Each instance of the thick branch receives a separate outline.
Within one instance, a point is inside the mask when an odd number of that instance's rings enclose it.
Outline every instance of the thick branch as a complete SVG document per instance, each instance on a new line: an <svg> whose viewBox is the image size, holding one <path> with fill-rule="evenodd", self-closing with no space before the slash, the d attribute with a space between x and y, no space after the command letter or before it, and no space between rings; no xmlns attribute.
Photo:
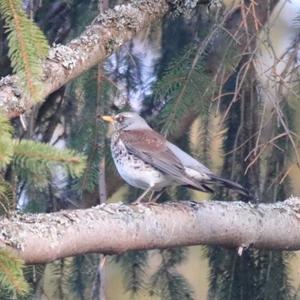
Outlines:
<svg viewBox="0 0 300 300"><path fill-rule="evenodd" d="M126 42L134 37L135 34L148 26L153 22L161 18L168 12L170 8L167 0L142 0L134 1L125 5L119 5L112 9L107 10L104 14L102 14L77 38L73 40L67 45L58 45L50 49L49 58L43 63L43 70L44 76L41 86L41 96L45 97L82 73L106 58ZM23 113L31 108L33 104L30 98L24 93L18 83L16 76L6 76L0 80L0 108L6 112L9 117L13 118ZM250 13L247 14L245 27L250 30L258 24L264 24L269 16L268 15L278 1L276 0L269 1L270 9L266 8L265 0L257 0L252 10L255 17ZM241 29L242 14L238 8L225 25L225 30L231 34L241 47L241 53L247 44L245 31ZM222 57L212 53L212 76L217 72L219 64L222 62ZM217 42L217 49L225 49L229 40L225 39ZM187 117L182 127L184 132L194 118L191 111L191 117ZM205 3L208 1L200 1L200 3ZM225 77L229 74L224 74L224 79Z"/></svg>
<svg viewBox="0 0 300 300"><path fill-rule="evenodd" d="M48 262L60 258L92 252L98 252L112 254L132 250L162 248L200 244L213 245L222 245L228 247L253 247L261 249L300 250L300 198L291 198L283 202L272 204L260 204L256 207L242 202L232 202L208 201L199 203L186 201L163 204L143 204L127 206L121 203L102 205L90 209L58 212L47 214L33 214L17 215L7 218L0 218L0 247L14 249L26 263L39 263Z"/></svg>
<svg viewBox="0 0 300 300"><path fill-rule="evenodd" d="M154 21L160 18L168 12L169 6L166 0L139 0L123 5L118 5L114 9L110 9L96 18L94 22L77 38L73 40L67 45L58 45L51 48L48 59L43 63L44 76L42 84L42 98L47 96L62 86L82 73L106 58L136 34ZM15 76L7 76L0 81L0 107L6 112L9 117L14 117L19 115L32 107L33 103L22 91Z"/></svg>

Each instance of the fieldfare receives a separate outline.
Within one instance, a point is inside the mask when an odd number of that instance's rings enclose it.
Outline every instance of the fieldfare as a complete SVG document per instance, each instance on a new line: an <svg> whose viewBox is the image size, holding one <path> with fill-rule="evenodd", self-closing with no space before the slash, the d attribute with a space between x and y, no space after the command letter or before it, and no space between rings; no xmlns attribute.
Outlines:
<svg viewBox="0 0 300 300"><path fill-rule="evenodd" d="M209 186L212 184L220 185L236 191L241 194L249 196L248 191L239 184L215 175L205 166L185 152L167 140L161 135L152 129L141 116L133 112L123 112L113 116L102 116L102 120L112 123L114 130L111 139L111 150L112 156L118 171L122 178L129 184L146 191L134 202L139 202L150 192L160 191L167 187L172 185L183 186L205 192L212 193L213 189Z"/></svg>

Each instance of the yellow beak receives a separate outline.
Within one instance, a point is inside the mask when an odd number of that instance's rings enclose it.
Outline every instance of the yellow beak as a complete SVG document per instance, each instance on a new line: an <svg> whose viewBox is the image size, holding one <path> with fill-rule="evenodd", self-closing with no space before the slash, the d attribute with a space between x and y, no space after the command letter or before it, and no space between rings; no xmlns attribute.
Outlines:
<svg viewBox="0 0 300 300"><path fill-rule="evenodd" d="M100 117L105 121L110 123L114 122L114 117L112 116L105 115Z"/></svg>

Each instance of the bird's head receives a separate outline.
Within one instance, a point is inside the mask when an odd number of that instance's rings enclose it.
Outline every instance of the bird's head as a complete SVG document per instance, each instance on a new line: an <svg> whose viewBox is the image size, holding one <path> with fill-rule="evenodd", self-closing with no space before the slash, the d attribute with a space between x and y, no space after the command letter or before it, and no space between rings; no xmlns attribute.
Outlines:
<svg viewBox="0 0 300 300"><path fill-rule="evenodd" d="M113 116L102 116L101 118L105 121L111 123L116 131L121 130L134 130L147 129L151 128L149 126L143 118L136 113L134 112L123 112Z"/></svg>

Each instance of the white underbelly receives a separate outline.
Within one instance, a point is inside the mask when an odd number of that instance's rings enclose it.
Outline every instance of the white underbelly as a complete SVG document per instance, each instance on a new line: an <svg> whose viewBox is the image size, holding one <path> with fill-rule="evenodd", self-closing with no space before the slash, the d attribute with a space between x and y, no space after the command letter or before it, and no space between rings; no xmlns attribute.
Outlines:
<svg viewBox="0 0 300 300"><path fill-rule="evenodd" d="M159 171L144 163L140 161L134 160L130 160L126 162L128 163L121 162L117 159L114 159L117 169L121 177L129 184L135 187L145 190L151 186L153 189L158 191L165 187L169 185L171 181L169 178Z"/></svg>
<svg viewBox="0 0 300 300"><path fill-rule="evenodd" d="M170 185L173 182L171 178L133 155L128 153L126 148L120 139L115 140L117 141L112 141L111 147L114 161L118 171L121 177L129 184L135 187L146 190L151 186L153 190L158 191L165 187Z"/></svg>

